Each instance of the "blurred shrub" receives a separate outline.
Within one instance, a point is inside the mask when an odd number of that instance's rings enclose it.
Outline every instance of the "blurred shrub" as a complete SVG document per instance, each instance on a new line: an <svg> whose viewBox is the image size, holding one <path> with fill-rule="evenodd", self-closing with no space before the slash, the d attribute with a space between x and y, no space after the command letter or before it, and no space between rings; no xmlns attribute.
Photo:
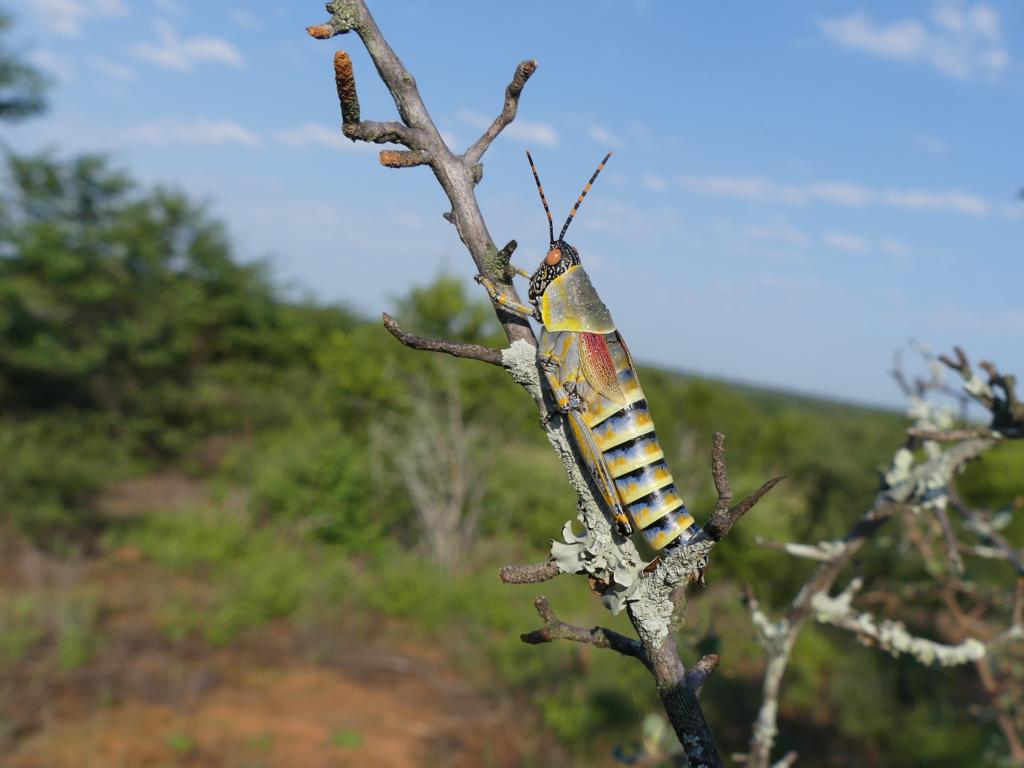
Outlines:
<svg viewBox="0 0 1024 768"><path fill-rule="evenodd" d="M132 443L120 435L117 425L111 418L102 414L77 414L63 409L29 418L0 418L0 496L3 500L0 517L10 521L41 544L52 549L67 545L82 532L96 529L99 521L89 503L96 492L104 486L138 470L141 462L132 455Z"/></svg>

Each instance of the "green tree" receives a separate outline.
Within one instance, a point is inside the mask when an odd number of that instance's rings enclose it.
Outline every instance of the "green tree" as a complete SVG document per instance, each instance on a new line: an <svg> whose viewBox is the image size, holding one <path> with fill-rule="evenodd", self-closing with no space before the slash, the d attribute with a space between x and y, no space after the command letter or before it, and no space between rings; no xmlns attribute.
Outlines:
<svg viewBox="0 0 1024 768"><path fill-rule="evenodd" d="M39 71L26 63L16 52L12 51L4 38L11 26L10 17L0 9L0 120L14 120L37 114L45 108L44 92L47 82Z"/></svg>

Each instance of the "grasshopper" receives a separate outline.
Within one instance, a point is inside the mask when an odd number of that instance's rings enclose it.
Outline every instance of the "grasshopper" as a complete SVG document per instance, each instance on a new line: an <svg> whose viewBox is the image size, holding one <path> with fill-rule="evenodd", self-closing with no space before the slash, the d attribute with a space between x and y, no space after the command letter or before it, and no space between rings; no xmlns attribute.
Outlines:
<svg viewBox="0 0 1024 768"><path fill-rule="evenodd" d="M529 279L529 306L513 300L484 275L475 278L485 287L493 301L513 313L542 324L537 354L540 367L562 414L566 417L572 440L621 535L628 536L638 529L652 549L660 550L702 540L706 536L690 514L676 488L654 429L654 424L628 348L582 266L578 250L563 239L580 206L611 154L606 155L580 194L558 237L554 237L552 216L532 157L526 152L549 224L549 250L532 275L515 267L513 272Z"/></svg>

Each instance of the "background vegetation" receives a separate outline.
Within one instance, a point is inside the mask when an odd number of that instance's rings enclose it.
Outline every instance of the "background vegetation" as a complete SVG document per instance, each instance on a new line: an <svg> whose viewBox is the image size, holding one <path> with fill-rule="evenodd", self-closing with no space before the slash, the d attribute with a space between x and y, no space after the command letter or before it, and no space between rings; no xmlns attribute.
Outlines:
<svg viewBox="0 0 1024 768"><path fill-rule="evenodd" d="M659 710L649 679L632 662L609 655L591 659L587 648L522 645L517 635L537 625L530 589L501 586L495 573L505 563L540 559L574 509L574 499L521 391L497 369L408 351L375 322L342 308L285 299L261 264L238 259L221 224L178 191L142 188L110 158L51 154L29 157L6 154L0 201L0 532L7 565L0 564L0 751L13 754L45 724L46 705L81 680L103 680L105 655L125 652L124 607L102 564L131 560L159 575L143 609L159 643L176 651L212 654L271 624L299 637L301 654L325 660L372 622L393 628L393 636L439 650L461 675L497 698L514 698L542 724L541 742L559 744L580 765L603 761L639 734L644 717ZM706 460L712 430L729 435L732 486L740 492L779 472L789 477L716 551L708 588L694 594L682 638L688 659L716 649L725 660L702 694L727 753L744 750L759 699L761 660L739 592L750 583L767 607L782 607L812 566L756 545L755 538L813 542L843 533L874 496L878 470L900 443L905 420L898 414L741 387L642 366L643 381L668 458L694 511L709 510L714 499ZM930 670L861 647L846 634L815 627L804 632L784 688L781 747L797 749L811 765L856 765L998 765L1005 749L969 670ZM420 333L496 345L502 341L490 311L453 276L441 275L398 301L395 314L406 328ZM1002 508L1024 492L1024 452L1004 445L987 464L972 467L963 486L976 504ZM23 116L40 106L37 75L11 59L0 59L0 116ZM585 625L608 620L578 579L544 585L565 620ZM909 567L896 529L862 563L866 573L899 573ZM442 541L460 540L462 547L444 553L423 527L426 520L454 519ZM115 707L130 694L114 684L92 689L94 707ZM192 737L176 732L161 737L185 765L195 755ZM337 748L359 747L360 734L344 731L335 738ZM160 492L167 476L189 492L184 499ZM933 616L923 612L915 629L933 631ZM39 577L26 563L45 563L46 573L72 575ZM1008 574L990 569L976 574L1006 583ZM436 438L423 457L422 436ZM1006 534L1021 544L1019 525ZM527 764L545 764L539 751Z"/></svg>

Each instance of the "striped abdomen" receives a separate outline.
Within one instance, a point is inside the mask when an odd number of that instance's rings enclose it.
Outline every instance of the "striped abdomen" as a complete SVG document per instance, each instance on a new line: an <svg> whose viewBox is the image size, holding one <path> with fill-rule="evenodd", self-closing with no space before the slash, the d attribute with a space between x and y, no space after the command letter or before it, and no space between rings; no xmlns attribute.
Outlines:
<svg viewBox="0 0 1024 768"><path fill-rule="evenodd" d="M659 549L691 540L700 530L678 494L656 435L652 418L629 357L615 332L604 335L625 401L624 405L600 396L588 398L587 408L582 415L613 478L619 498L635 528L640 530L651 548Z"/></svg>

